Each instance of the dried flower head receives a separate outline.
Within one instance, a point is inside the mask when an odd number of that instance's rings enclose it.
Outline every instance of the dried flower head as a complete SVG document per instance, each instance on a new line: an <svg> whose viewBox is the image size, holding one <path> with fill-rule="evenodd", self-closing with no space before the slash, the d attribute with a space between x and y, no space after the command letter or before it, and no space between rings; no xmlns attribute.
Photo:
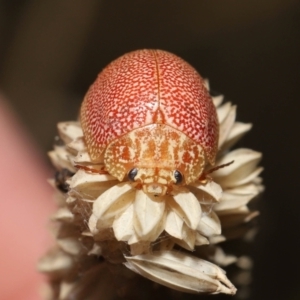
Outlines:
<svg viewBox="0 0 300 300"><path fill-rule="evenodd" d="M184 185L174 185L169 192L160 192L158 197L129 179L136 176L136 170L132 169L133 175L119 179L106 172L102 163L96 163L91 157L80 122L67 122L58 124L58 131L62 144L56 145L49 155L53 164L58 172L55 179L50 181L56 189L59 208L53 218L57 223L55 230L57 245L39 263L40 270L48 274L52 287L52 299L115 299L116 295L128 299L143 299L131 287L142 280L136 273L149 280L147 284L155 282L177 291L192 293L216 293L235 294L236 289L219 266L225 266L234 263L244 266L250 261L246 257L239 258L225 254L221 246L223 242L244 235L250 227L246 226L258 213L248 208L248 203L258 195L263 189L259 175L263 169L257 166L261 159L261 153L245 148L229 150L251 128L251 124L236 122L236 107L228 103L222 104L223 96L212 97L220 127L216 160L216 166L227 165L212 172L210 164L206 164L201 179ZM173 175L178 182L182 180L181 173ZM108 288L108 283L113 283L113 287ZM208 91L208 83L204 82Z"/></svg>

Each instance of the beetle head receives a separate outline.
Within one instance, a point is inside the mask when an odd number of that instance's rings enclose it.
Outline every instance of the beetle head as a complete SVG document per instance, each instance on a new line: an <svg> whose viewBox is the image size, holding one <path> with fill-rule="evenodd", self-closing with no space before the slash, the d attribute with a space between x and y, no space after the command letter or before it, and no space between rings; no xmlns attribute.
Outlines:
<svg viewBox="0 0 300 300"><path fill-rule="evenodd" d="M183 185L188 184L198 179L202 174L206 161L203 149L181 132L167 125L161 124L153 124L139 128L115 140L109 144L105 152L104 159L104 163L108 172L122 181L127 176L133 182L137 188L142 188L144 192L160 196L170 193L175 185Z"/></svg>

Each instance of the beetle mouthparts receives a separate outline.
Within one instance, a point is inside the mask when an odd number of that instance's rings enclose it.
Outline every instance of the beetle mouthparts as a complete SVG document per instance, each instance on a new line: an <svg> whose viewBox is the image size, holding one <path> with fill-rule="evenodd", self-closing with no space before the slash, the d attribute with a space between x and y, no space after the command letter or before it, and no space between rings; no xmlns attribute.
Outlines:
<svg viewBox="0 0 300 300"><path fill-rule="evenodd" d="M152 194L156 196L162 196L166 194L167 190L167 186L156 183L151 183L153 184L144 184L143 187L143 191L148 194Z"/></svg>

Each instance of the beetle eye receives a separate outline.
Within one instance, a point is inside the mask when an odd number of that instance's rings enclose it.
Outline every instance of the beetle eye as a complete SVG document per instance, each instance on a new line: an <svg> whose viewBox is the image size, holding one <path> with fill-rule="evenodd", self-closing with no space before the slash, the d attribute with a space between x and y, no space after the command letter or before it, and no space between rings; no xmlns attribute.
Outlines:
<svg viewBox="0 0 300 300"><path fill-rule="evenodd" d="M183 180L183 175L177 170L174 171L174 175L176 182L176 184L180 184Z"/></svg>
<svg viewBox="0 0 300 300"><path fill-rule="evenodd" d="M130 170L128 174L128 177L130 181L134 181L134 179L138 172L138 169L136 168L134 168Z"/></svg>

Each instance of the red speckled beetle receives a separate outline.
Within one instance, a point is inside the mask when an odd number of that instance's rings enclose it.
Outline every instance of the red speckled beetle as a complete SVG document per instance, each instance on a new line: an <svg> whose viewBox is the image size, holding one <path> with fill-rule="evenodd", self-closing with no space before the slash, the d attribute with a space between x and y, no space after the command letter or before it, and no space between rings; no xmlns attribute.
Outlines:
<svg viewBox="0 0 300 300"><path fill-rule="evenodd" d="M103 163L107 172L121 180L127 175L130 180L136 182L136 188L143 188L144 192L159 195L164 195L171 192L174 185L179 184L188 184L200 178L203 173L204 168L208 163L214 165L218 142L219 126L215 107L200 75L185 61L173 54L159 50L139 50L127 54L117 59L107 66L100 74L85 96L81 109L81 122L88 151L93 162L98 163Z"/></svg>

